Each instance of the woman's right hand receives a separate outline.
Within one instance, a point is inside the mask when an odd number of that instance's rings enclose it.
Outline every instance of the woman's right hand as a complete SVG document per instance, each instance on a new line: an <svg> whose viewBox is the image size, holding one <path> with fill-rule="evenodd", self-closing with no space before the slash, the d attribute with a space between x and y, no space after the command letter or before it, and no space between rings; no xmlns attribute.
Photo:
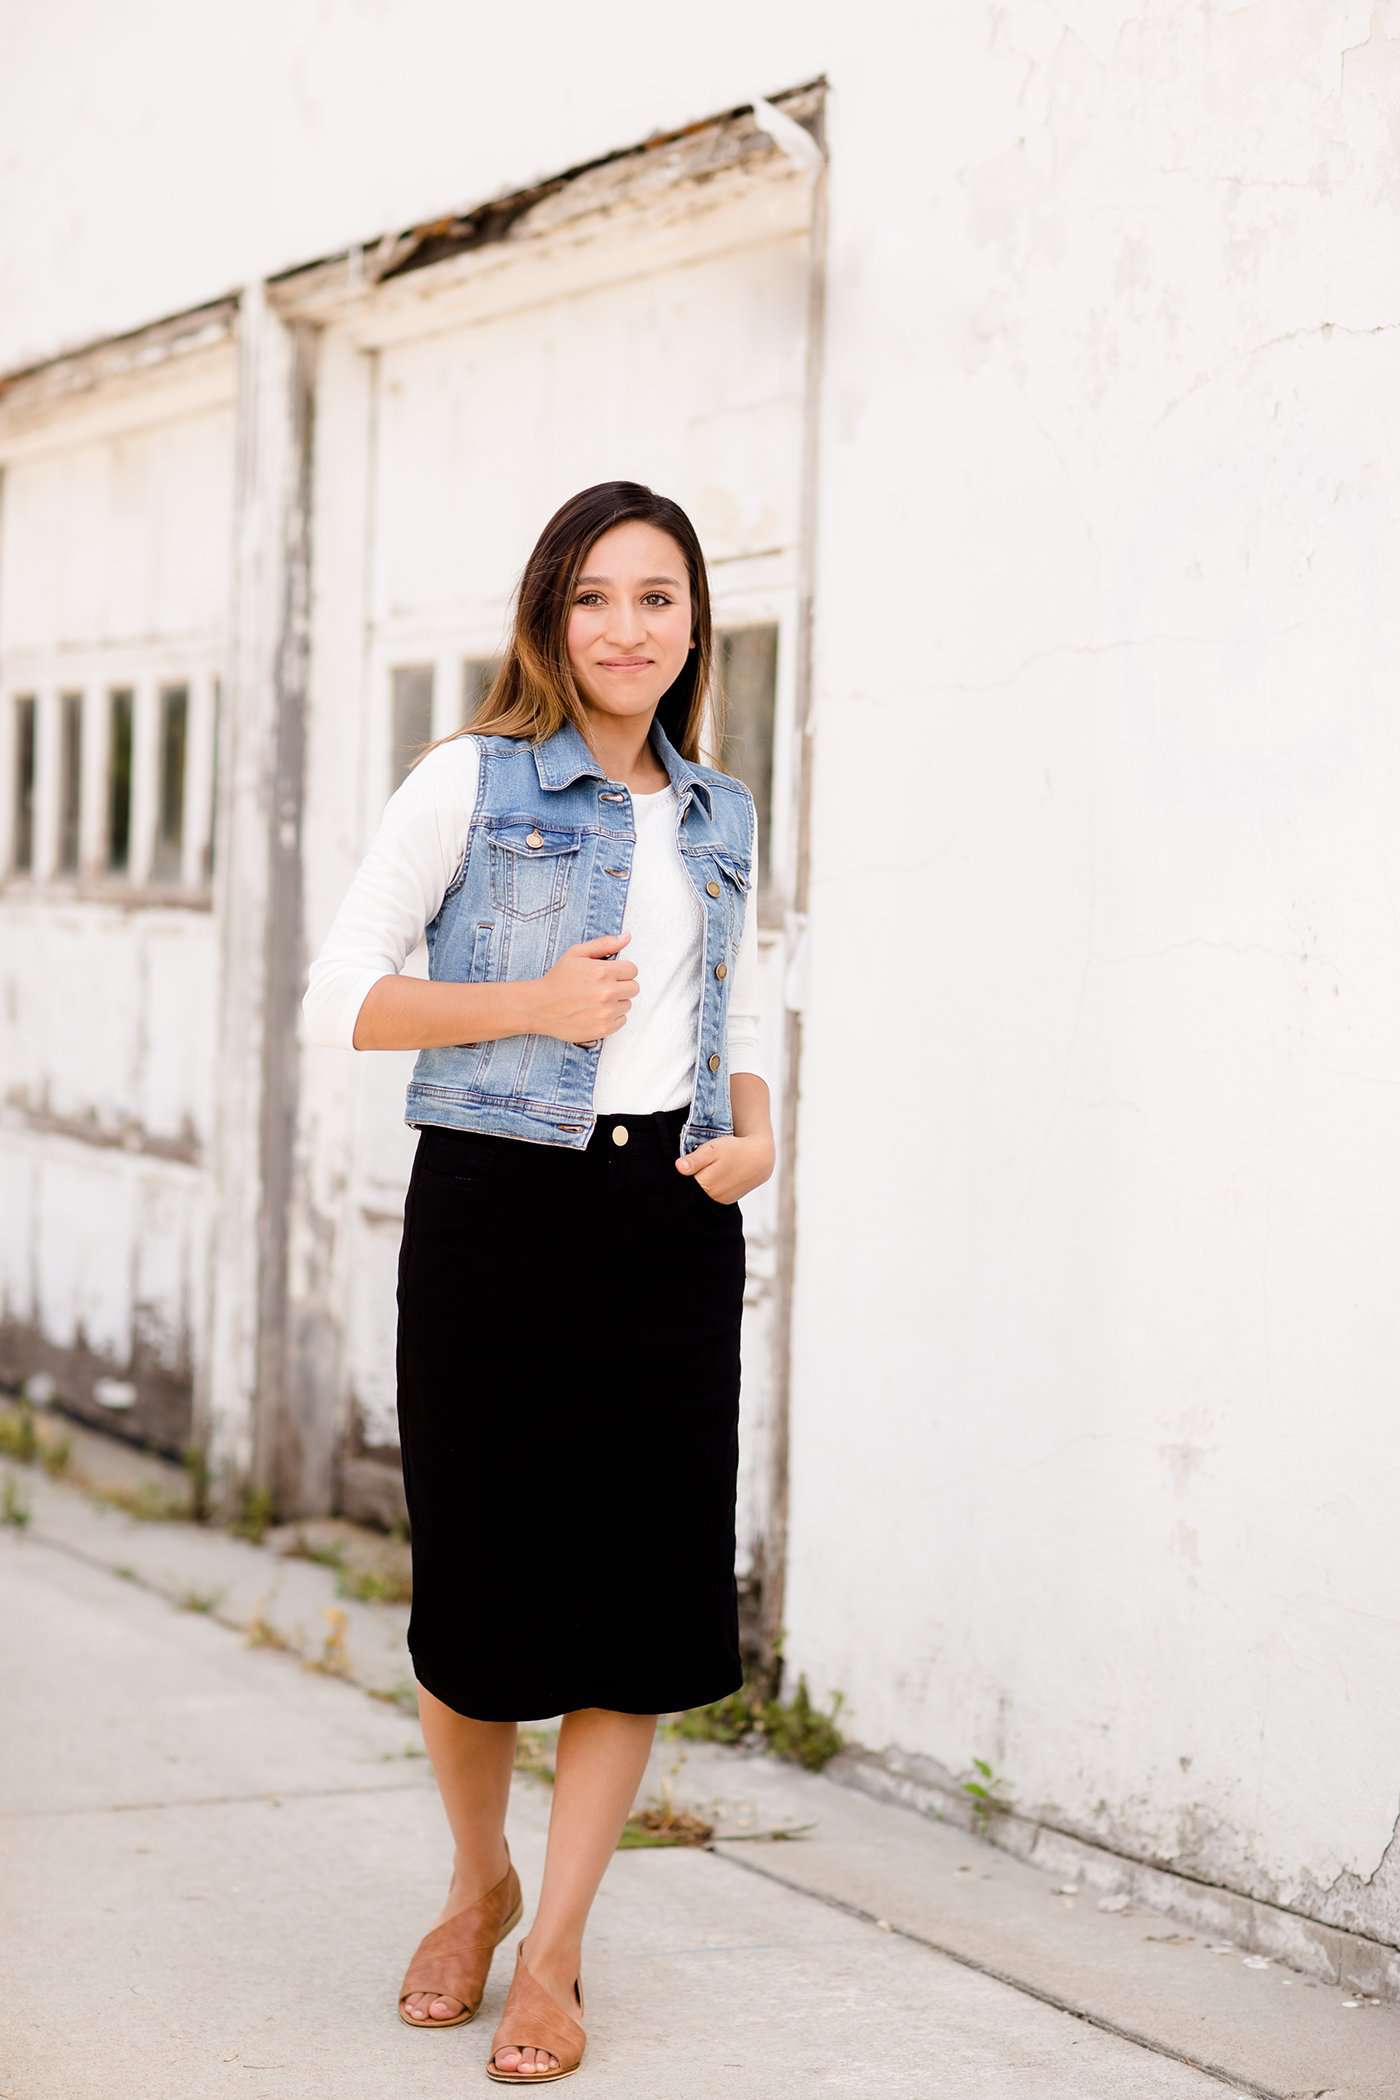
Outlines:
<svg viewBox="0 0 1400 2100"><path fill-rule="evenodd" d="M618 959L618 950L632 937L629 930L577 943L565 949L549 970L530 984L534 1011L531 1031L576 1043L587 1043L605 1037L623 1026L638 988L637 965Z"/></svg>

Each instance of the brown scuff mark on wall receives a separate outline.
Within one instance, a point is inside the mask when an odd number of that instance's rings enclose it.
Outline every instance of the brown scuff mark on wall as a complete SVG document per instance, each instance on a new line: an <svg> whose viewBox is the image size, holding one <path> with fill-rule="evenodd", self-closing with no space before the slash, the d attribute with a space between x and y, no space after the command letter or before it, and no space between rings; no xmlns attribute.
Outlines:
<svg viewBox="0 0 1400 2100"><path fill-rule="evenodd" d="M359 1522L375 1524L385 1529L407 1528L407 1510L403 1485L401 1459L397 1444L369 1443L364 1436L365 1407L362 1397L352 1389L349 1398L349 1424L336 1467L336 1511Z"/></svg>
<svg viewBox="0 0 1400 2100"><path fill-rule="evenodd" d="M188 1116L183 1118L177 1131L171 1134L150 1133L136 1118L127 1115L105 1120L94 1106L69 1116L51 1109L46 1088L35 1098L22 1085L6 1089L3 1103L26 1134L63 1138L95 1150L110 1151L198 1167L203 1164L203 1139Z"/></svg>
<svg viewBox="0 0 1400 2100"><path fill-rule="evenodd" d="M191 1437L193 1375L186 1348L175 1361L168 1360L157 1343L166 1337L148 1335L139 1321L129 1362L89 1346L80 1323L73 1344L55 1344L33 1329L11 1320L0 1323L0 1384L18 1391L36 1373L52 1379L54 1392L47 1409L182 1463ZM103 1383L133 1389L130 1406L106 1406L97 1394Z"/></svg>

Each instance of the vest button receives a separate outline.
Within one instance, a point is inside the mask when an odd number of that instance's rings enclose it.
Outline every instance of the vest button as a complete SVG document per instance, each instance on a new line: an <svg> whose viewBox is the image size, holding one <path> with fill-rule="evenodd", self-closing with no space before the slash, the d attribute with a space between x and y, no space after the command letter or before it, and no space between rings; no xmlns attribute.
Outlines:
<svg viewBox="0 0 1400 2100"><path fill-rule="evenodd" d="M718 897L720 894L720 884L716 881L712 879L706 883L707 892L712 897Z"/></svg>
<svg viewBox="0 0 1400 2100"><path fill-rule="evenodd" d="M723 979L727 974L727 965L721 961L715 968L714 975L719 979Z"/></svg>
<svg viewBox="0 0 1400 2100"><path fill-rule="evenodd" d="M721 1059L718 1053L712 1053L707 1061L709 1069L713 1072L719 1069L721 1063Z"/></svg>
<svg viewBox="0 0 1400 2100"><path fill-rule="evenodd" d="M619 1123L613 1127L612 1136L614 1143L620 1145L625 1145L629 1139L629 1132L625 1123Z"/></svg>
<svg viewBox="0 0 1400 2100"><path fill-rule="evenodd" d="M527 836L526 844L531 847L538 847L544 843L543 836L536 828Z"/></svg>

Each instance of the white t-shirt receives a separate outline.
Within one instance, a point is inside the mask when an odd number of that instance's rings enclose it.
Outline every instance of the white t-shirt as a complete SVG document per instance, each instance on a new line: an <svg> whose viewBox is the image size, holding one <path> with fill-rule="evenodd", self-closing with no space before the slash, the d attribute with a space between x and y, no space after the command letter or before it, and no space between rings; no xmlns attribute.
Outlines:
<svg viewBox="0 0 1400 2100"><path fill-rule="evenodd" d="M479 778L479 741L471 734L451 739L426 753L389 798L378 828L310 968L303 1004L307 1038L315 1044L351 1046L361 1005L372 984L385 974L399 974L418 947L464 854ZM642 1114L686 1105L692 1093L702 961L702 907L676 850L676 794L670 785L653 793L633 794L636 838L622 924L633 936L619 954L637 966L637 988L623 1025L604 1038L595 1063L594 1111ZM752 881L729 993L727 1024L728 1068L768 1077L760 1062L760 988Z"/></svg>

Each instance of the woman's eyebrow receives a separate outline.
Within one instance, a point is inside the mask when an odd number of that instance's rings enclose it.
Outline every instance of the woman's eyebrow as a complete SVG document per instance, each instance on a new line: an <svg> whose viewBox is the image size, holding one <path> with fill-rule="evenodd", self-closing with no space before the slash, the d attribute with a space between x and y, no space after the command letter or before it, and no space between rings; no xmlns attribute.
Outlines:
<svg viewBox="0 0 1400 2100"><path fill-rule="evenodd" d="M657 584L667 584L677 588L681 587L677 579L667 576L652 576L640 580L642 586ZM577 578L578 584L611 584L612 578L599 575L585 575Z"/></svg>

